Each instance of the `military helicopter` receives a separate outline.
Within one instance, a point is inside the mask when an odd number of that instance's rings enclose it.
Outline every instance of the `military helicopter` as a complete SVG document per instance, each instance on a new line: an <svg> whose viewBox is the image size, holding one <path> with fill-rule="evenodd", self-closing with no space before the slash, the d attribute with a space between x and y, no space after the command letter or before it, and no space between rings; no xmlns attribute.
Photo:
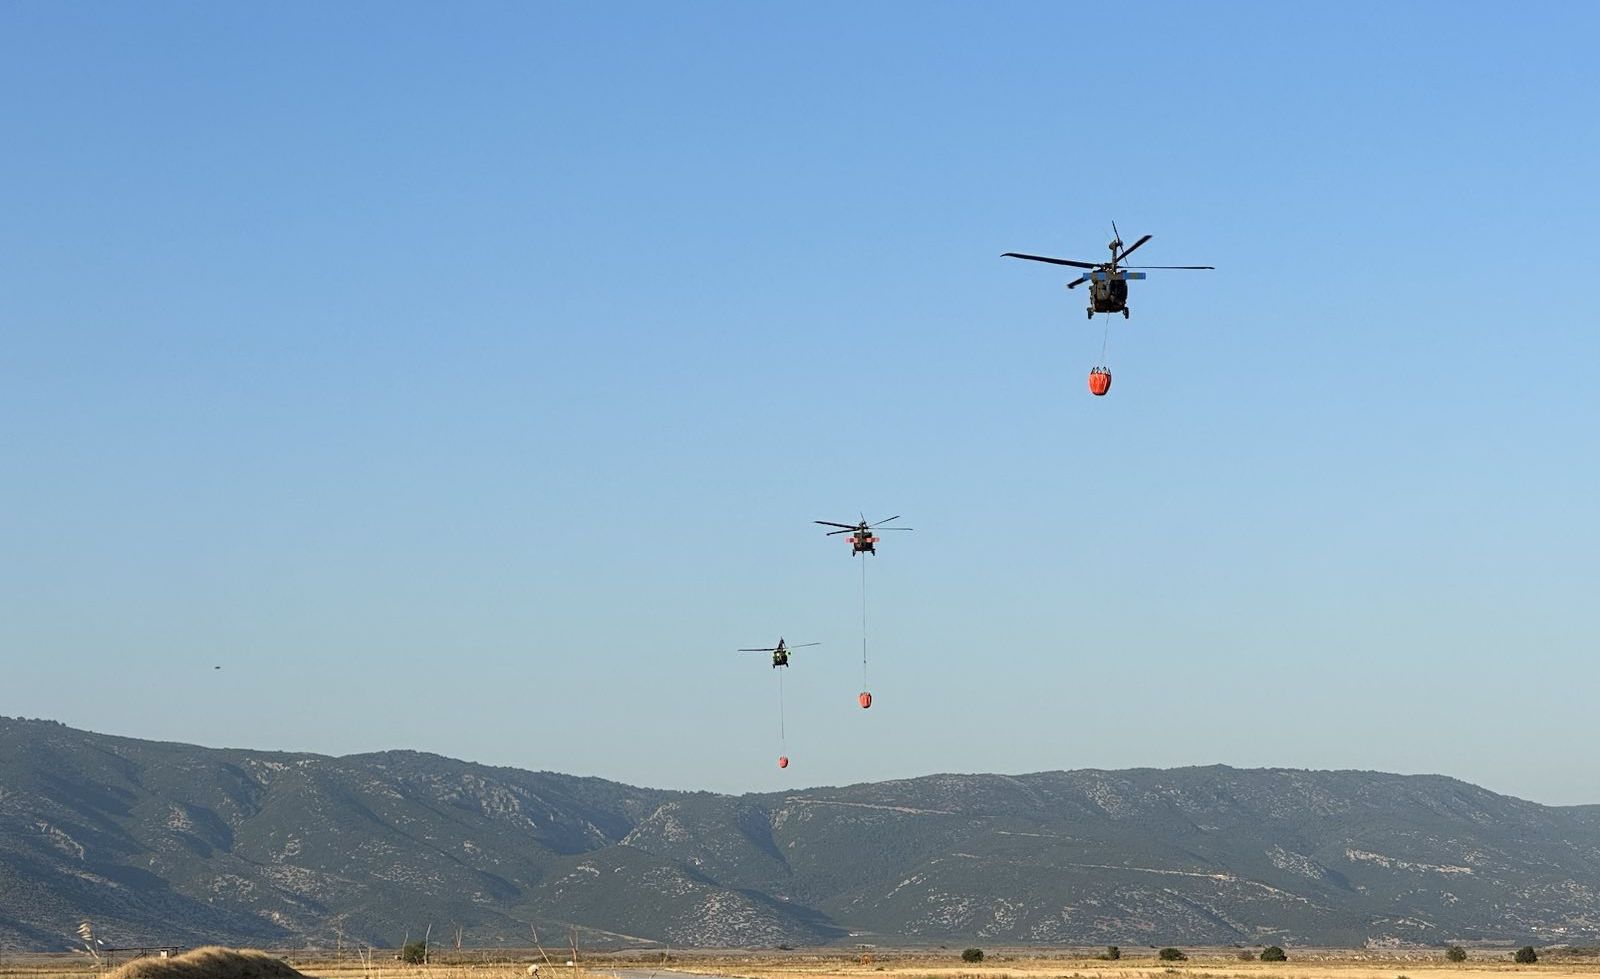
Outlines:
<svg viewBox="0 0 1600 979"><path fill-rule="evenodd" d="M877 530L909 531L914 529L903 527L886 527L881 525L900 519L898 515L872 524L867 523L863 515L860 521L854 525L818 520L813 523L827 526L838 527L844 529L827 532L827 536L850 533L849 541L852 547L852 556L862 553L876 554L875 546L879 539L873 532Z"/></svg>
<svg viewBox="0 0 1600 979"><path fill-rule="evenodd" d="M1010 257L1078 268L1086 270L1079 278L1067 284L1067 288L1072 289L1085 282L1091 283L1086 317L1091 319L1095 313L1120 313L1126 318L1131 314L1127 305L1128 281L1147 278L1143 269L1215 269L1211 266L1147 266L1135 267L1120 265L1128 255L1154 237L1147 233L1130 246L1125 247L1113 221L1114 238L1108 246L1111 252L1111 261L1098 264L1022 253L1004 253L1001 257Z"/></svg>
<svg viewBox="0 0 1600 979"><path fill-rule="evenodd" d="M772 654L772 668L786 667L789 665L789 652L793 649L819 645L820 643L807 643L790 646L786 645L785 640L781 637L776 647L764 648L745 648L737 651L747 651L763 652Z"/></svg>

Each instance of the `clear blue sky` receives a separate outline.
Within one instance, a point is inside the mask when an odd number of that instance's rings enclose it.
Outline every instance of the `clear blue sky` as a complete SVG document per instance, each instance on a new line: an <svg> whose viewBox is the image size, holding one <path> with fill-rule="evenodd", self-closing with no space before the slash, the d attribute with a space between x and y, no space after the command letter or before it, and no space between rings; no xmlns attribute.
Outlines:
<svg viewBox="0 0 1600 979"><path fill-rule="evenodd" d="M979 4L144 4L11 2L0 9L0 711L142 737L339 753L392 747L660 785L735 790L954 772L1225 763L1442 772L1545 802L1599 802L1595 583L1600 580L1596 266L1600 9L1588 4ZM1110 332L1111 396L1091 399L1083 380L1101 344L1063 270L998 258L1008 249L1100 258L1114 218L1151 264L1214 263L1218 271L1153 273ZM859 710L857 564L809 522L866 513L908 523L871 564L874 708ZM789 772L778 773L774 675L731 650L782 635L825 644L799 654L788 678Z"/></svg>

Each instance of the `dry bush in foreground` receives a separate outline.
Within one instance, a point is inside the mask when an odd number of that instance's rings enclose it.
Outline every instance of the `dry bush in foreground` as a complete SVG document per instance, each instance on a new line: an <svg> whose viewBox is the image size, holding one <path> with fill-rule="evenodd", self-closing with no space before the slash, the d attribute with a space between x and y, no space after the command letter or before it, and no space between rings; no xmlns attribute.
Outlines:
<svg viewBox="0 0 1600 979"><path fill-rule="evenodd" d="M168 959L142 958L124 965L111 974L110 979L304 979L303 975L283 961L258 950L236 950L213 946L206 946Z"/></svg>

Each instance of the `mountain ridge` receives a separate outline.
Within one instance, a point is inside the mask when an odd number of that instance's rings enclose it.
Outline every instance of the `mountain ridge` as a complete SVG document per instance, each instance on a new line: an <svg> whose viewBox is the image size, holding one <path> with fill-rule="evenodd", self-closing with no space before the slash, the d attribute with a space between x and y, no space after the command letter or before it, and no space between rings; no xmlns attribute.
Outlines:
<svg viewBox="0 0 1600 979"><path fill-rule="evenodd" d="M1548 806L1499 794L1448 776L1225 766L1059 770L1012 775L961 773L740 795L633 787L604 779L473 763L405 748L340 756L190 745L84 732L55 722L0 718L0 943L59 949L84 916L119 944L160 941L330 945L343 938L391 945L407 932L456 924L475 943L527 944L531 929L581 928L596 940L710 946L971 940L1024 944L1441 944L1446 941L1576 941L1600 938L1600 806Z"/></svg>

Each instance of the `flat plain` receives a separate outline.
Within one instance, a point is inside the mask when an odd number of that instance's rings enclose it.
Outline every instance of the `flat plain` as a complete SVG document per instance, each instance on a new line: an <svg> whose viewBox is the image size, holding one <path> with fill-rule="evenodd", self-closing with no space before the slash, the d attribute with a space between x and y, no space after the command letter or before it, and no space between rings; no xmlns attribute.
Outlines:
<svg viewBox="0 0 1600 979"><path fill-rule="evenodd" d="M540 979L687 979L692 976L713 976L728 979L1087 979L1482 979L1490 975L1524 975L1528 979L1600 979L1600 956L1546 953L1537 965L1514 965L1510 950L1473 951L1467 962L1449 963L1440 951L1291 950L1289 962L1244 961L1235 950L1191 950L1187 962L1158 961L1153 949L1125 949L1122 958L1111 962L1077 950L1055 953L1039 950L989 951L982 963L963 963L958 950L920 951L850 951L832 950L756 953L739 951L603 954L582 957L577 966L567 967L564 955L552 952L548 961L532 950L522 954L503 950L441 954L441 960L427 965L406 965L395 960L392 951L374 952L365 961L356 953L285 951L276 953L312 979L527 979L527 966L540 962ZM0 979L95 979L113 971L71 954L6 954L0 957Z"/></svg>

